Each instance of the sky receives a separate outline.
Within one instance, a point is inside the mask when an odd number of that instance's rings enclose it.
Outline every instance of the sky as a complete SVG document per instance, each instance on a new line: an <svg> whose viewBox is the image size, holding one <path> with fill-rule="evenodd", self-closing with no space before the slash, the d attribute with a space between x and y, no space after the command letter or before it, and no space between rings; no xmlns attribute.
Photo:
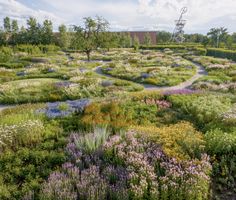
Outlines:
<svg viewBox="0 0 236 200"><path fill-rule="evenodd" d="M223 26L228 28L229 32L236 32L236 0L0 0L0 23L6 15L13 19L17 19L22 24L31 16L36 18L40 23L45 19L49 19L53 21L55 31L60 24L73 25L81 25L84 17L92 16L93 17L97 15L102 16L109 21L111 30L114 31L159 30L173 31L175 25L174 20L179 18L181 8L185 6L188 8L188 12L183 16L187 21L185 29L185 33L207 33L210 28Z"/></svg>

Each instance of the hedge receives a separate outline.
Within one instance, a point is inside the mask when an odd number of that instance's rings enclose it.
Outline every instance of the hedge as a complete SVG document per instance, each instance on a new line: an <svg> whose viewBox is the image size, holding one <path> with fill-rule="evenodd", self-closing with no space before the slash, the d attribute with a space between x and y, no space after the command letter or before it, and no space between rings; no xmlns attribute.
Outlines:
<svg viewBox="0 0 236 200"><path fill-rule="evenodd" d="M48 53L52 53L56 52L60 50L60 47L59 47L55 45L18 45L14 47L14 51L17 52L24 52L30 54L35 54Z"/></svg>
<svg viewBox="0 0 236 200"><path fill-rule="evenodd" d="M162 50L166 49L177 50L185 50L192 51L195 53L193 54L205 56L207 54L207 50L206 49L202 47L202 45L191 44L175 45L177 44L173 45L172 44L166 45L165 45L161 44L163 45L147 46L141 46L140 48L144 50Z"/></svg>
<svg viewBox="0 0 236 200"><path fill-rule="evenodd" d="M221 58L225 58L230 59L234 61L236 61L236 51L221 49L212 48L208 48L207 51L207 56L211 56Z"/></svg>
<svg viewBox="0 0 236 200"><path fill-rule="evenodd" d="M0 67L2 67L10 69L23 68L29 64L28 62L24 62L16 63L18 62L10 63L12 62L8 63L0 63Z"/></svg>

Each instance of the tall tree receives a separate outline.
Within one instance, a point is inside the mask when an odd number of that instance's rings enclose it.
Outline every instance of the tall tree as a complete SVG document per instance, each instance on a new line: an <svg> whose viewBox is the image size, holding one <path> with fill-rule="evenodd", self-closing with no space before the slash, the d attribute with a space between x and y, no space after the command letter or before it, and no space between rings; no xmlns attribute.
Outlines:
<svg viewBox="0 0 236 200"><path fill-rule="evenodd" d="M77 49L81 50L86 53L88 61L90 61L90 55L92 51L102 46L102 43L103 39L102 39L104 31L105 32L107 32L109 25L109 23L104 19L100 17L95 17L97 18L93 19L90 17L86 17L88 18L84 18L84 25L83 27L79 26L74 26L74 30L75 32L73 40L72 45L75 49Z"/></svg>
<svg viewBox="0 0 236 200"><path fill-rule="evenodd" d="M218 49L219 47L221 42L225 42L228 32L227 33L227 28L221 27L219 28L214 28L210 29L210 30L207 34L210 38L212 42L213 46L217 47Z"/></svg>
<svg viewBox="0 0 236 200"><path fill-rule="evenodd" d="M12 34L11 32L10 44L15 45L18 43L19 31L18 23L17 20L12 20L11 29Z"/></svg>
<svg viewBox="0 0 236 200"><path fill-rule="evenodd" d="M234 43L236 43L236 33L235 31L232 35L233 44Z"/></svg>
<svg viewBox="0 0 236 200"><path fill-rule="evenodd" d="M59 26L59 30L58 41L58 45L62 48L66 48L68 47L70 42L69 39L69 35L67 31L67 27L63 24Z"/></svg>
<svg viewBox="0 0 236 200"><path fill-rule="evenodd" d="M19 30L18 21L16 20L12 20L11 29L13 33L17 33Z"/></svg>
<svg viewBox="0 0 236 200"><path fill-rule="evenodd" d="M136 35L133 40L133 44L134 50L138 50L140 45L140 42L138 37Z"/></svg>
<svg viewBox="0 0 236 200"><path fill-rule="evenodd" d="M5 17L3 21L4 22L3 26L4 28L4 32L3 36L6 44L8 44L10 40L11 34L11 22L9 17Z"/></svg>
<svg viewBox="0 0 236 200"><path fill-rule="evenodd" d="M0 46L1 46L6 44L5 35L4 29L3 31L0 27Z"/></svg>
<svg viewBox="0 0 236 200"><path fill-rule="evenodd" d="M225 42L225 44L228 49L232 49L233 43L233 37L231 35L227 35Z"/></svg>
<svg viewBox="0 0 236 200"><path fill-rule="evenodd" d="M116 33L108 32L104 32L103 34L102 32L101 41L101 46L102 48L106 48L109 52L110 48L113 48L118 47L118 35Z"/></svg>
<svg viewBox="0 0 236 200"><path fill-rule="evenodd" d="M202 42L201 42L204 47L206 48L209 43L210 43L210 39L206 36L204 36Z"/></svg>
<svg viewBox="0 0 236 200"><path fill-rule="evenodd" d="M26 31L27 31L27 40L28 40L27 42L31 44L40 44L41 42L42 29L40 24L38 24L36 19L32 17L30 17L27 21L27 25L28 27Z"/></svg>
<svg viewBox="0 0 236 200"><path fill-rule="evenodd" d="M149 33L145 33L144 40L144 45L146 46L150 46L151 44L151 37Z"/></svg>
<svg viewBox="0 0 236 200"><path fill-rule="evenodd" d="M53 42L53 36L54 38L53 31L53 26L52 21L48 20L46 20L43 22L42 33L42 40L41 38L42 44L52 44Z"/></svg>
<svg viewBox="0 0 236 200"><path fill-rule="evenodd" d="M130 48L132 45L132 39L130 35L131 34L125 33L119 33L118 36L118 46L124 48Z"/></svg>
<svg viewBox="0 0 236 200"><path fill-rule="evenodd" d="M11 25L10 18L9 17L5 17L3 21L4 21L4 28L5 32L9 32L7 33L11 32Z"/></svg>

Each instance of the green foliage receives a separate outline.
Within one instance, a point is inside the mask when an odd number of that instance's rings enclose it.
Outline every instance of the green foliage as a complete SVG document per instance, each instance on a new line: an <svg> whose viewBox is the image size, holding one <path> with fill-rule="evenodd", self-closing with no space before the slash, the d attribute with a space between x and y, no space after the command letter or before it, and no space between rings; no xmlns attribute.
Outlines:
<svg viewBox="0 0 236 200"><path fill-rule="evenodd" d="M14 47L14 51L19 52L24 52L30 55L34 55L50 53L54 53L60 50L61 49L57 46L53 45L16 45L18 46Z"/></svg>
<svg viewBox="0 0 236 200"><path fill-rule="evenodd" d="M206 146L207 152L211 155L216 155L220 156L226 154L236 153L236 132L228 133L223 131L219 129L214 129L216 130L211 130L206 133L205 138L206 142Z"/></svg>
<svg viewBox="0 0 236 200"><path fill-rule="evenodd" d="M159 50L169 49L174 50L182 50L187 49L191 50L192 49L196 49L200 48L200 50L203 46L201 44L195 43L187 43L183 44L163 44L153 45L149 47L145 46L142 46L141 49Z"/></svg>
<svg viewBox="0 0 236 200"><path fill-rule="evenodd" d="M169 99L173 104L176 108L181 109L187 116L187 117L191 119L197 124L201 127L205 127L208 124L214 124L219 122L221 118L220 119L221 114L222 114L230 108L231 104L231 100L228 98L223 97L214 95L204 95L200 96L196 95L174 95L169 97Z"/></svg>
<svg viewBox="0 0 236 200"><path fill-rule="evenodd" d="M0 50L0 62L8 62L12 59L13 53L12 49L8 47L1 47Z"/></svg>
<svg viewBox="0 0 236 200"><path fill-rule="evenodd" d="M198 48L194 48L194 54L197 55L202 56L206 56L207 52L207 49L203 48L202 48L196 47Z"/></svg>
<svg viewBox="0 0 236 200"><path fill-rule="evenodd" d="M227 33L227 28L221 27L219 28L211 28L209 32L208 31L207 36L209 36L211 40L212 45L217 48L219 48L221 42L225 42L227 37L228 31Z"/></svg>
<svg viewBox="0 0 236 200"><path fill-rule="evenodd" d="M92 19L91 17L86 17L88 18L84 18L84 27L78 26L74 26L74 30L75 32L74 36L72 40L72 48L79 50L81 50L87 54L87 58L89 62L90 60L90 56L91 52L99 47L101 47L104 42L105 38L103 33L107 31L109 24L106 20L100 17L96 17L96 19Z"/></svg>
<svg viewBox="0 0 236 200"><path fill-rule="evenodd" d="M236 51L223 49L215 48L208 48L207 51L207 56L212 56L220 58L226 58L231 60L236 61Z"/></svg>
<svg viewBox="0 0 236 200"><path fill-rule="evenodd" d="M144 37L144 42L145 46L150 46L152 41L151 42L151 37L149 33L146 33Z"/></svg>
<svg viewBox="0 0 236 200"><path fill-rule="evenodd" d="M69 36L69 32L68 34L67 29L65 25L61 25L60 27L59 25L59 34L58 43L61 48L64 49L68 48L70 44L68 43L70 43L69 38L70 40Z"/></svg>
<svg viewBox="0 0 236 200"><path fill-rule="evenodd" d="M11 139L7 145L1 146L0 161L0 198L5 200L10 199L21 199L30 191L34 191L35 195L34 197L37 199L37 193L42 183L52 171L56 169L58 165L60 165L65 162L65 155L62 149L66 143L65 136L62 135L62 131L57 123L53 121L47 121L39 115L36 115L35 110L43 106L41 105L32 105L28 104L9 109L7 109L0 113L0 125L1 129L0 138L2 138L4 134L8 133L11 137Z"/></svg>
<svg viewBox="0 0 236 200"><path fill-rule="evenodd" d="M45 149L39 149L21 148L16 151L8 151L1 155L0 156L0 166L1 168L0 177L3 177L4 182L3 186L4 190L0 190L0 197L5 196L9 197L5 199L21 199L27 192L32 190L36 192L39 190L41 184L46 177L59 165L65 162L65 156L63 152L52 151Z"/></svg>
<svg viewBox="0 0 236 200"><path fill-rule="evenodd" d="M137 51L139 49L140 43L139 38L138 37L134 37L133 42L133 46L135 51Z"/></svg>

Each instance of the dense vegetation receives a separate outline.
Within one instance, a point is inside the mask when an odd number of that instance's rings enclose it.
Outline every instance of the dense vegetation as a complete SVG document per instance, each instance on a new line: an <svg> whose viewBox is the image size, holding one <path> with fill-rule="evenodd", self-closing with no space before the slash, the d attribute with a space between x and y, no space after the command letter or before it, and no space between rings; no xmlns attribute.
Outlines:
<svg viewBox="0 0 236 200"><path fill-rule="evenodd" d="M155 200L183 200L234 199L236 195L236 75L236 65L232 58L217 58L207 55L208 51L223 51L219 49L206 49L200 44L188 44L178 45L174 44L153 46L145 45L140 50L137 38L130 44L130 36L124 35L108 34L106 20L99 18L86 18L83 26L76 26L72 34L66 30L65 26L60 26L60 33L55 36L52 32L50 21L45 21L43 25L38 24L35 19L28 19L28 29L17 30L17 21L4 20L4 31L0 33L5 45L0 48L0 200L71 200L75 199L88 200ZM29 42L24 41L13 43L13 40L23 35ZM196 75L201 75L200 78L189 84L189 80ZM205 73L198 74L199 65ZM131 44L135 48L112 48L115 47L130 47ZM150 38L146 37L146 43L150 43Z"/></svg>

